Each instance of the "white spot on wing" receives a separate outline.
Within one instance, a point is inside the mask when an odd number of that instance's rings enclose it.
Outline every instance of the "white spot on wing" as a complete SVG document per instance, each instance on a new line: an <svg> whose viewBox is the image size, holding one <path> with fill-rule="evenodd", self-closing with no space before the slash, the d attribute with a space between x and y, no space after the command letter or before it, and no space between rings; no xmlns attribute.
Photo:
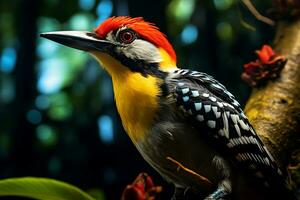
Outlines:
<svg viewBox="0 0 300 200"><path fill-rule="evenodd" d="M209 97L210 100L214 102L216 102L216 98L211 96L212 97Z"/></svg>
<svg viewBox="0 0 300 200"><path fill-rule="evenodd" d="M224 89L224 87L222 87L218 84L211 84L211 86L212 86L219 89Z"/></svg>
<svg viewBox="0 0 300 200"><path fill-rule="evenodd" d="M240 119L239 121L238 119L239 125L240 123L241 128L248 131L249 130L249 126L248 125L244 123L244 121Z"/></svg>
<svg viewBox="0 0 300 200"><path fill-rule="evenodd" d="M192 73L190 73L191 76L198 77L202 75L200 73L196 71L192 71Z"/></svg>
<svg viewBox="0 0 300 200"><path fill-rule="evenodd" d="M239 154L239 156L240 156L242 160L247 160L247 159L244 154Z"/></svg>
<svg viewBox="0 0 300 200"><path fill-rule="evenodd" d="M224 136L224 130L220 129L218 132L218 133L220 136Z"/></svg>
<svg viewBox="0 0 300 200"><path fill-rule="evenodd" d="M222 114L223 121L224 127L224 134L227 139L229 139L229 129L227 116L224 114Z"/></svg>
<svg viewBox="0 0 300 200"><path fill-rule="evenodd" d="M183 94L187 94L189 92L189 88L184 88L181 90Z"/></svg>
<svg viewBox="0 0 300 200"><path fill-rule="evenodd" d="M239 126L236 124L234 126L236 131L239 136L241 136L241 134Z"/></svg>
<svg viewBox="0 0 300 200"><path fill-rule="evenodd" d="M227 118L229 118L230 114L230 112L228 111L226 111Z"/></svg>
<svg viewBox="0 0 300 200"><path fill-rule="evenodd" d="M219 102L217 102L218 106L221 108L223 108L223 104Z"/></svg>
<svg viewBox="0 0 300 200"><path fill-rule="evenodd" d="M216 113L218 108L216 106L212 106L212 109L214 113Z"/></svg>
<svg viewBox="0 0 300 200"><path fill-rule="evenodd" d="M202 103L198 102L193 104L195 105L195 108L196 112L197 111L201 110L202 106Z"/></svg>
<svg viewBox="0 0 300 200"><path fill-rule="evenodd" d="M233 120L234 124L237 124L238 116L236 114L232 114L230 115L232 122Z"/></svg>
<svg viewBox="0 0 300 200"><path fill-rule="evenodd" d="M265 163L268 165L270 165L270 162L268 158L264 158Z"/></svg>
<svg viewBox="0 0 300 200"><path fill-rule="evenodd" d="M186 102L190 99L189 98L188 96L184 96L183 99L184 102Z"/></svg>
<svg viewBox="0 0 300 200"><path fill-rule="evenodd" d="M212 109L217 119L218 118L221 116L221 112L218 112L217 109L219 109L215 106L212 106Z"/></svg>
<svg viewBox="0 0 300 200"><path fill-rule="evenodd" d="M248 154L250 153L245 153L245 157L246 156L248 160L252 160L250 155Z"/></svg>
<svg viewBox="0 0 300 200"><path fill-rule="evenodd" d="M204 116L199 114L198 116L197 114L197 118L196 116L197 120L199 120L200 122L204 121Z"/></svg>
<svg viewBox="0 0 300 200"><path fill-rule="evenodd" d="M209 94L207 93L203 93L202 96L205 97L209 97Z"/></svg>
<svg viewBox="0 0 300 200"><path fill-rule="evenodd" d="M234 97L228 90L224 90L224 91L228 96L233 97Z"/></svg>
<svg viewBox="0 0 300 200"><path fill-rule="evenodd" d="M231 139L228 141L234 145L232 146L236 146L237 145L235 141L235 139Z"/></svg>
<svg viewBox="0 0 300 200"><path fill-rule="evenodd" d="M204 105L205 112L207 113L211 111L211 105Z"/></svg>
<svg viewBox="0 0 300 200"><path fill-rule="evenodd" d="M247 140L245 138L247 137L240 137L240 138L243 142L244 144L248 144Z"/></svg>
<svg viewBox="0 0 300 200"><path fill-rule="evenodd" d="M251 144L250 137L245 137L245 141L246 140L248 144Z"/></svg>
<svg viewBox="0 0 300 200"><path fill-rule="evenodd" d="M207 123L207 125L211 128L215 128L216 126L216 122L212 120L208 120Z"/></svg>
<svg viewBox="0 0 300 200"><path fill-rule="evenodd" d="M256 134L253 128L250 126L250 130L252 134L256 136Z"/></svg>
<svg viewBox="0 0 300 200"><path fill-rule="evenodd" d="M258 157L261 163L264 164L265 162L263 158L259 155L258 156Z"/></svg>
<svg viewBox="0 0 300 200"><path fill-rule="evenodd" d="M184 75L188 73L189 71L190 70L181 69L179 72L179 74Z"/></svg>
<svg viewBox="0 0 300 200"><path fill-rule="evenodd" d="M234 99L233 104L238 107L241 105L235 100Z"/></svg>
<svg viewBox="0 0 300 200"><path fill-rule="evenodd" d="M199 92L194 90L192 92L192 96L194 97L198 97L199 96Z"/></svg>
<svg viewBox="0 0 300 200"><path fill-rule="evenodd" d="M254 159L257 163L258 161L256 154L251 153L253 154L251 154L253 161Z"/></svg>
<svg viewBox="0 0 300 200"><path fill-rule="evenodd" d="M227 106L231 108L231 109L235 109L231 104L227 104Z"/></svg>
<svg viewBox="0 0 300 200"><path fill-rule="evenodd" d="M206 76L207 77L203 77L202 80L210 81L212 79L210 78Z"/></svg>
<svg viewBox="0 0 300 200"><path fill-rule="evenodd" d="M255 160L257 160L258 163L260 160L258 155L256 154L254 154Z"/></svg>

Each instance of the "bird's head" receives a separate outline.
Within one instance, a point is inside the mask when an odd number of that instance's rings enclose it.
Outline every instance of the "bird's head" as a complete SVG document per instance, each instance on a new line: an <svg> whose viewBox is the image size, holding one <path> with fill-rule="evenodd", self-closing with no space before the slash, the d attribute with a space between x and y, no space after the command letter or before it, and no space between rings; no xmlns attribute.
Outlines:
<svg viewBox="0 0 300 200"><path fill-rule="evenodd" d="M86 51L92 54L102 65L109 73L113 77L119 76L129 71L131 73L139 73L144 76L154 76L163 77L165 72L176 68L176 55L174 49L165 36L154 24L144 21L142 17L133 18L125 16L119 17L110 17L92 31L94 32L72 31L63 31L43 33L41 36L70 47Z"/></svg>

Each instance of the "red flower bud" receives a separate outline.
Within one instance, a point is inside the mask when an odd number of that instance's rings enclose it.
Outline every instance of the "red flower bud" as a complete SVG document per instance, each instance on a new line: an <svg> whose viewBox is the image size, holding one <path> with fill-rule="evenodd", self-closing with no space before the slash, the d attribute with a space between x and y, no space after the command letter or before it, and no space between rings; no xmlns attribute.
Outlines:
<svg viewBox="0 0 300 200"><path fill-rule="evenodd" d="M271 59L275 54L272 48L268 45L263 45L262 49L261 50L257 50L256 53L259 58L259 60L260 60L262 64L268 64Z"/></svg>
<svg viewBox="0 0 300 200"><path fill-rule="evenodd" d="M256 86L267 81L267 80L272 79L278 77L285 64L287 60L286 58L280 55L276 55L272 48L268 45L264 45L261 50L257 50L256 52L258 59L254 61L252 61L244 65L244 71L242 74L242 79L246 82L251 86Z"/></svg>
<svg viewBox="0 0 300 200"><path fill-rule="evenodd" d="M157 199L158 194L162 191L162 187L160 186L155 186L150 176L149 176L145 173L140 173L131 185L127 185L127 186L124 190L122 195L121 200L153 200Z"/></svg>

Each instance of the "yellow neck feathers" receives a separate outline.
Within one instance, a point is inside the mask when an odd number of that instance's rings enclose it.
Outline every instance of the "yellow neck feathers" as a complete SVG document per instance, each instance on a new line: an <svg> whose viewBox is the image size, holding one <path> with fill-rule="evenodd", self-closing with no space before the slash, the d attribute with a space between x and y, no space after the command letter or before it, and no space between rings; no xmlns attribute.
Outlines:
<svg viewBox="0 0 300 200"><path fill-rule="evenodd" d="M118 61L112 57L107 54L98 52L93 54L104 68L106 69L111 76L113 81L113 86L116 103L118 111L122 120L124 128L131 139L135 145L138 141L143 139L147 131L150 127L153 120L158 109L158 99L157 99L161 92L159 85L161 80L155 77L151 76L144 77L139 73L134 73L124 66ZM176 66L169 62L171 61L165 60L162 66L166 71L170 68ZM161 55L166 57L168 55Z"/></svg>
<svg viewBox="0 0 300 200"><path fill-rule="evenodd" d="M159 48L159 52L162 58L162 62L160 64L160 68L162 71L166 71L166 72L173 69L177 68L176 66L176 62L173 60L171 58L167 52L163 49Z"/></svg>

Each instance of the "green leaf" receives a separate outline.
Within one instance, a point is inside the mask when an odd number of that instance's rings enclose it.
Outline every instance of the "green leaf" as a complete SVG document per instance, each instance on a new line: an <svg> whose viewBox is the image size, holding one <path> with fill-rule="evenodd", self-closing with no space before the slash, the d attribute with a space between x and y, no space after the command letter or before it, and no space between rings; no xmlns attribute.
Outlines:
<svg viewBox="0 0 300 200"><path fill-rule="evenodd" d="M23 178L12 178L0 180L0 196L15 196L26 197L35 199L50 200L95 200L95 199L80 189L70 184L52 179L44 178L25 177Z"/></svg>

